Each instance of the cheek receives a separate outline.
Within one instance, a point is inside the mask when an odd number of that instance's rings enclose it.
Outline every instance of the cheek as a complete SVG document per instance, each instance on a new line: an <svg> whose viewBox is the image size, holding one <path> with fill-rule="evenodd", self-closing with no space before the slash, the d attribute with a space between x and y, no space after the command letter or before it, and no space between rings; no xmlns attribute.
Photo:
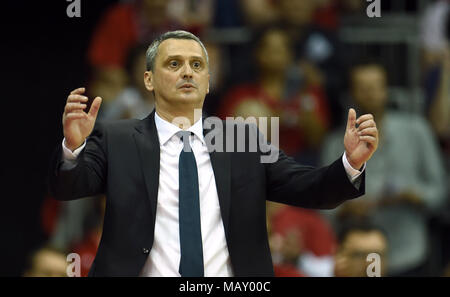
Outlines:
<svg viewBox="0 0 450 297"><path fill-rule="evenodd" d="M205 90L205 92L208 92L209 86L209 78L207 77L201 77L198 82L199 82L199 84L202 90Z"/></svg>
<svg viewBox="0 0 450 297"><path fill-rule="evenodd" d="M175 75L169 75L165 74L167 75L159 75L156 80L156 87L158 87L160 92L165 92L175 89L177 78Z"/></svg>

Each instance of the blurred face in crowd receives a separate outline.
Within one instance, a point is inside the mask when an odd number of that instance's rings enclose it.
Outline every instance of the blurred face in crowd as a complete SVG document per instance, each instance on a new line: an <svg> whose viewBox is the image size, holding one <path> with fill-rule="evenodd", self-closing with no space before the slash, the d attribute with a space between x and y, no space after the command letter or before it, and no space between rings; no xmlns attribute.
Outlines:
<svg viewBox="0 0 450 297"><path fill-rule="evenodd" d="M273 29L266 32L260 41L258 47L256 51L256 58L259 69L263 72L267 72L284 73L287 67L291 64L293 57L289 37L283 30Z"/></svg>
<svg viewBox="0 0 450 297"><path fill-rule="evenodd" d="M385 105L387 101L387 88L386 75L384 69L377 65L366 65L364 66L360 66L354 69L351 74L351 91L354 102L365 112L370 113L383 113Z"/></svg>
<svg viewBox="0 0 450 297"><path fill-rule="evenodd" d="M383 276L385 271L386 263L387 242L385 236L380 231L374 230L370 231L356 230L349 233L339 247L336 254L335 269L335 275L339 277L367 277L367 268L371 261L367 261L367 256L371 253L377 253L380 257L380 261L381 275Z"/></svg>
<svg viewBox="0 0 450 297"><path fill-rule="evenodd" d="M208 66L206 60L206 56L201 47L195 40L177 39L167 39L160 44L158 50L155 60L153 71L149 71L145 72L145 81L148 90L154 91L155 95L156 104L162 104L174 106L185 106L190 109L195 108L202 108L205 97L209 90L209 77Z"/></svg>
<svg viewBox="0 0 450 297"><path fill-rule="evenodd" d="M66 271L67 267L66 259L64 255L50 250L45 249L36 253L32 260L32 266L29 271L26 272L24 276L33 277L66 277L67 275Z"/></svg>
<svg viewBox="0 0 450 297"><path fill-rule="evenodd" d="M292 25L299 26L303 26L309 24L311 22L316 6L315 0L279 0L279 6L282 19L286 22Z"/></svg>

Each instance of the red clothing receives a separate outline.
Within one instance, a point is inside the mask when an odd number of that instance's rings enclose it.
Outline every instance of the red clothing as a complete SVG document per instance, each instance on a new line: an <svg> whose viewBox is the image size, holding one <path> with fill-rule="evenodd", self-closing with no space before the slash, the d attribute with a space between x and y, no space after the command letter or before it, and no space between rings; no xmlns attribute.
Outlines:
<svg viewBox="0 0 450 297"><path fill-rule="evenodd" d="M224 119L228 116L233 117L240 104L247 101L254 100L264 104L272 111L272 116L280 116L280 133L279 137L280 147L289 155L293 155L301 151L306 146L303 132L298 123L299 114L303 110L312 110L315 115L319 118L320 122L327 127L329 123L329 116L328 107L324 93L320 88L308 88L304 94L299 94L287 100L279 100L267 94L259 84L243 84L232 89L225 97L222 101L222 105L219 109L219 117Z"/></svg>
<svg viewBox="0 0 450 297"><path fill-rule="evenodd" d="M281 209L272 217L271 224L273 233L278 233L284 235L292 229L300 230L301 236L299 244L304 251L308 251L319 257L321 256L332 255L335 253L336 245L336 240L333 232L330 226L321 217L316 211L294 207L286 206Z"/></svg>
<svg viewBox="0 0 450 297"><path fill-rule="evenodd" d="M286 265L274 265L274 273L275 277L305 277L306 275L301 272L295 267L291 265Z"/></svg>
<svg viewBox="0 0 450 297"><path fill-rule="evenodd" d="M336 1L332 1L324 6L322 6L317 8L314 14L313 20L315 24L319 25L322 28L330 30L336 30L339 25L339 20L338 9Z"/></svg>
<svg viewBox="0 0 450 297"><path fill-rule="evenodd" d="M139 6L135 3L118 3L106 11L94 32L88 52L88 58L91 65L96 67L113 66L121 67L124 66L129 50L141 43L149 44L157 36L165 32L179 27L178 23L171 21L167 21L163 24L157 27L151 27L139 13Z"/></svg>
<svg viewBox="0 0 450 297"><path fill-rule="evenodd" d="M61 202L49 196L46 196L42 205L41 212L41 219L42 229L44 233L48 236L50 236L54 231L57 224L59 214L61 207Z"/></svg>
<svg viewBox="0 0 450 297"><path fill-rule="evenodd" d="M88 54L90 64L96 66L119 66L123 65L128 51L131 48L137 43L137 28L135 12L133 4L119 4L110 8L105 14L100 21L99 24L94 32Z"/></svg>

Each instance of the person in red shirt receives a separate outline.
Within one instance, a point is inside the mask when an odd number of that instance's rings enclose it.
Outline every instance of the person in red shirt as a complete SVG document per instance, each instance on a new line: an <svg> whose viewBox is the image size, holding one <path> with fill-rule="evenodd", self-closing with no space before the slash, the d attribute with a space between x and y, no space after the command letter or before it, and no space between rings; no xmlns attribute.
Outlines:
<svg viewBox="0 0 450 297"><path fill-rule="evenodd" d="M276 27L269 27L256 38L256 48L254 54L258 72L255 80L249 83L244 83L236 86L229 91L222 100L222 104L218 111L220 117L225 118L229 116L246 118L250 116L259 117L280 117L279 143L281 147L287 154L295 156L307 150L313 151L318 148L327 130L329 123L328 105L322 87L316 83L307 70L300 73L300 66L294 63L294 55L289 37L286 32ZM271 135L266 135L269 139Z"/></svg>
<svg viewBox="0 0 450 297"><path fill-rule="evenodd" d="M170 18L168 12L168 0L135 0L127 3L118 3L107 10L100 20L92 36L87 55L89 64L92 68L90 87L91 92L102 97L105 103L109 103L125 88L127 81L127 76L124 68L129 51L140 43L146 44L150 44L152 40L161 34L167 31L182 28L178 22Z"/></svg>
<svg viewBox="0 0 450 297"><path fill-rule="evenodd" d="M137 0L127 3L119 3L108 9L100 20L98 25L93 34L88 52L88 57L90 64L95 67L108 67L115 66L120 67L124 66L127 55L130 49L140 43L150 43L154 38L167 31L179 27L177 22L169 18L167 7L168 1L164 0Z"/></svg>
<svg viewBox="0 0 450 297"><path fill-rule="evenodd" d="M333 272L333 259L336 249L336 240L335 235L330 225L316 211L288 206L272 202L268 202L267 206L268 216L268 221L270 221L270 236L271 248L275 265L278 269L280 276L296 276L292 274L298 273L303 276L332 276ZM277 268L274 273L277 275Z"/></svg>

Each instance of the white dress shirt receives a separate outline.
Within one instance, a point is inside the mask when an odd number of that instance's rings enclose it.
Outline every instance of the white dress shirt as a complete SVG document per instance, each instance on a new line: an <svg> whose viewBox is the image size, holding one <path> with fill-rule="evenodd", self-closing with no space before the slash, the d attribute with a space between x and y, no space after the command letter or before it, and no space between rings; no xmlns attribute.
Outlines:
<svg viewBox="0 0 450 297"><path fill-rule="evenodd" d="M176 133L182 129L160 118L155 112L155 122L160 144L160 170L157 205L153 245L146 262L140 274L142 276L179 276L180 248L178 215L179 217L178 201L179 181L178 168L179 156L183 146L182 140ZM201 229L203 249L204 276L222 277L233 276L230 259L225 236L225 232L221 215L219 201L215 179L209 153L204 139L203 132L202 120L199 120L187 130L195 134L190 136L190 144L196 160L198 171ZM74 162L86 143L73 152L66 147L63 139L63 157L65 161ZM348 162L344 153L342 159L347 175L353 183L363 170L359 171L352 168Z"/></svg>
<svg viewBox="0 0 450 297"><path fill-rule="evenodd" d="M179 179L178 168L179 158L183 145L182 141L176 133L182 129L162 119L155 112L155 122L160 144L160 173L154 237L154 242L150 254L141 274L145 276L180 276L179 272L180 252L179 227L178 223L179 213L178 205ZM190 138L190 144L196 160L198 171L201 228L203 249L204 276L232 276L230 260L225 237L225 232L221 217L219 201L216 184L208 150L203 135L202 121L199 120L187 130L194 133Z"/></svg>

